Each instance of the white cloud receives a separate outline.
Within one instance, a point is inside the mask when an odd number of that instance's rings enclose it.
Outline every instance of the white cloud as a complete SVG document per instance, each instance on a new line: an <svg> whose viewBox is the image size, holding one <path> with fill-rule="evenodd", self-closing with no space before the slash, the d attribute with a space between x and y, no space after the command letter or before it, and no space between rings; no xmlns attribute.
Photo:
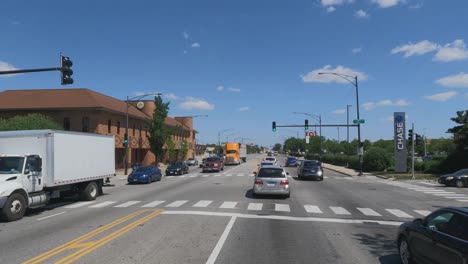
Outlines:
<svg viewBox="0 0 468 264"><path fill-rule="evenodd" d="M171 100L176 100L180 99L180 97L172 93L167 93L169 94L164 94L163 97L164 97Z"/></svg>
<svg viewBox="0 0 468 264"><path fill-rule="evenodd" d="M461 87L468 88L468 74L463 73L465 72L461 72L458 74L449 76L436 80L436 83L446 87Z"/></svg>
<svg viewBox="0 0 468 264"><path fill-rule="evenodd" d="M332 6L328 6L326 9L326 10L328 13L332 13L332 12L336 11L336 8Z"/></svg>
<svg viewBox="0 0 468 264"><path fill-rule="evenodd" d="M361 53L362 52L362 48L353 48L352 51L352 53L357 54L357 53Z"/></svg>
<svg viewBox="0 0 468 264"><path fill-rule="evenodd" d="M191 45L193 49L194 48L199 48L201 46L200 43L196 42Z"/></svg>
<svg viewBox="0 0 468 264"><path fill-rule="evenodd" d="M423 55L423 54L437 50L439 48L439 44L433 43L427 40L424 40L414 44L412 43L411 43L394 48L391 52L393 54L400 53L404 53L404 57L406 58L415 55Z"/></svg>
<svg viewBox="0 0 468 264"><path fill-rule="evenodd" d="M450 92L446 92L434 94L429 96L425 96L425 99L435 101L445 102L446 101L457 95L457 92L453 91L448 91Z"/></svg>
<svg viewBox="0 0 468 264"><path fill-rule="evenodd" d="M369 17L369 14L365 12L365 11L361 9L361 10L356 11L355 13L355 17L360 18L365 18Z"/></svg>
<svg viewBox="0 0 468 264"><path fill-rule="evenodd" d="M384 8L388 8L396 5L401 2L404 2L404 0L372 0L372 2L380 6L378 7Z"/></svg>
<svg viewBox="0 0 468 264"><path fill-rule="evenodd" d="M246 106L242 107L241 107L236 110L240 111L246 111L250 109L250 107Z"/></svg>
<svg viewBox="0 0 468 264"><path fill-rule="evenodd" d="M375 108L379 106L408 106L410 103L407 101L403 99L400 99L396 101L391 101L393 100L385 99L387 100L382 100L378 102L367 102L361 105L366 110L370 110Z"/></svg>
<svg viewBox="0 0 468 264"><path fill-rule="evenodd" d="M331 65L327 65L321 68L317 69L310 72L305 75L301 75L303 82L310 82L329 83L333 82L340 83L347 83L346 80L338 76L330 74L324 74L320 75L319 72L331 72L348 75L353 76L358 76L359 81L367 80L368 77L367 74L339 65L333 69Z"/></svg>
<svg viewBox="0 0 468 264"><path fill-rule="evenodd" d="M2 61L0 61L0 71L6 71L17 70L19 69L10 64L6 62ZM17 74L9 74L7 75L0 75L0 77L12 77Z"/></svg>
<svg viewBox="0 0 468 264"><path fill-rule="evenodd" d="M182 36L186 41L189 37L189 36L187 32L182 32Z"/></svg>
<svg viewBox="0 0 468 264"><path fill-rule="evenodd" d="M225 90L224 89L224 87L223 86L220 86L216 87L216 90L221 91Z"/></svg>
<svg viewBox="0 0 468 264"><path fill-rule="evenodd" d="M202 110L213 110L215 106L214 105L209 103L203 99L199 99L191 97L186 97L185 101L179 104L179 107L186 110L191 110L195 109Z"/></svg>
<svg viewBox="0 0 468 264"><path fill-rule="evenodd" d="M337 109L331 112L334 114L342 114L346 113L346 109Z"/></svg>
<svg viewBox="0 0 468 264"><path fill-rule="evenodd" d="M230 87L226 90L233 92L239 92L242 91L238 88L232 88Z"/></svg>
<svg viewBox="0 0 468 264"><path fill-rule="evenodd" d="M459 39L458 39L450 43L449 43L440 48L435 55L434 58L435 61L440 61L447 62L452 61L463 60L468 59L468 50L466 50L466 46L463 40Z"/></svg>
<svg viewBox="0 0 468 264"><path fill-rule="evenodd" d="M409 8L410 9L419 9L423 7L423 3L421 2L422 3L418 3L414 5L410 5Z"/></svg>
<svg viewBox="0 0 468 264"><path fill-rule="evenodd" d="M331 6L336 5L341 5L347 3L352 3L355 1L353 0L321 0L321 3L323 7Z"/></svg>

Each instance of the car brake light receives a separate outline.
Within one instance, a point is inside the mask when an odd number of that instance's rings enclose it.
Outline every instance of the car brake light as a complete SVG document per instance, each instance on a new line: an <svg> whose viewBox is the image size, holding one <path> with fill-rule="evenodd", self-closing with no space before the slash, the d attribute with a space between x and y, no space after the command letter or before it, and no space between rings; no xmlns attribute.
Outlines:
<svg viewBox="0 0 468 264"><path fill-rule="evenodd" d="M255 182L256 186L258 183L258 185L262 185L263 183L263 181L261 180L256 180Z"/></svg>
<svg viewBox="0 0 468 264"><path fill-rule="evenodd" d="M280 185L288 185L289 184L288 180L282 180L280 183Z"/></svg>

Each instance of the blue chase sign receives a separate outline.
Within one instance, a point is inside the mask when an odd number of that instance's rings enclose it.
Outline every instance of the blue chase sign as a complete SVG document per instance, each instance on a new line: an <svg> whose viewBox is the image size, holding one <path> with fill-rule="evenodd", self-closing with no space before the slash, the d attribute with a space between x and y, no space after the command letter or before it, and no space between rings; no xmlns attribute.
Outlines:
<svg viewBox="0 0 468 264"><path fill-rule="evenodd" d="M395 168L395 172L407 172L407 158L406 137L405 116L405 112L394 112L394 141L395 149L394 147Z"/></svg>

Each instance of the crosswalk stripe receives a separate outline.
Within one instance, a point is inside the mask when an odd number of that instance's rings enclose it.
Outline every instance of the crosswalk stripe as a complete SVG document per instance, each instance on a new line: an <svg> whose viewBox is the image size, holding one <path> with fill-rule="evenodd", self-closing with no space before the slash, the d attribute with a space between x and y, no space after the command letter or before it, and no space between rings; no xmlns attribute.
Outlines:
<svg viewBox="0 0 468 264"><path fill-rule="evenodd" d="M191 178L199 176L198 174L195 174L193 175L188 176Z"/></svg>
<svg viewBox="0 0 468 264"><path fill-rule="evenodd" d="M325 179L330 178L328 176L324 176Z"/></svg>
<svg viewBox="0 0 468 264"><path fill-rule="evenodd" d="M223 202L223 204L219 207L222 208L227 209L231 209L235 208L235 207L237 204L237 202L225 201L227 202Z"/></svg>
<svg viewBox="0 0 468 264"><path fill-rule="evenodd" d="M335 214L342 215L350 215L351 213L342 207L329 207Z"/></svg>
<svg viewBox="0 0 468 264"><path fill-rule="evenodd" d="M275 204L275 211L290 212L290 208L289 204Z"/></svg>
<svg viewBox="0 0 468 264"><path fill-rule="evenodd" d="M262 210L263 204L261 203L249 203L248 208L246 209L251 210Z"/></svg>
<svg viewBox="0 0 468 264"><path fill-rule="evenodd" d="M468 202L468 200L464 200L466 199L462 200L457 200L455 201L464 202Z"/></svg>
<svg viewBox="0 0 468 264"><path fill-rule="evenodd" d="M235 176L241 177L246 175L243 174L239 174Z"/></svg>
<svg viewBox="0 0 468 264"><path fill-rule="evenodd" d="M69 205L65 206L64 208L77 208L91 204L95 203L95 201L85 201L83 202L79 202Z"/></svg>
<svg viewBox="0 0 468 264"><path fill-rule="evenodd" d="M455 195L455 193L453 192L445 192L441 193L432 193L433 195L438 196L446 196Z"/></svg>
<svg viewBox="0 0 468 264"><path fill-rule="evenodd" d="M204 175L201 177L209 177L211 175Z"/></svg>
<svg viewBox="0 0 468 264"><path fill-rule="evenodd" d="M319 214L323 213L318 206L310 205L304 205L304 210L305 208L306 212L311 213L319 213Z"/></svg>
<svg viewBox="0 0 468 264"><path fill-rule="evenodd" d="M174 178L176 176L165 176L165 178Z"/></svg>
<svg viewBox="0 0 468 264"><path fill-rule="evenodd" d="M107 201L105 202L104 202L90 206L88 207L93 208L100 208L113 204L118 202L116 201Z"/></svg>
<svg viewBox="0 0 468 264"><path fill-rule="evenodd" d="M233 176L231 175L233 174L227 174L224 176L229 177Z"/></svg>
<svg viewBox="0 0 468 264"><path fill-rule="evenodd" d="M431 212L432 211L424 210L412 210L415 212L421 215L426 216L430 214Z"/></svg>
<svg viewBox="0 0 468 264"><path fill-rule="evenodd" d="M129 207L129 206L137 204L141 202L142 201L129 201L127 202L126 202L122 204L114 206L115 207L122 208Z"/></svg>
<svg viewBox="0 0 468 264"><path fill-rule="evenodd" d="M385 210L398 217L403 218L413 218L412 216L398 209L385 209Z"/></svg>
<svg viewBox="0 0 468 264"><path fill-rule="evenodd" d="M422 184L433 186L439 186L439 184L431 183L423 182L419 182Z"/></svg>
<svg viewBox="0 0 468 264"><path fill-rule="evenodd" d="M219 174L215 174L214 177L218 177L222 175Z"/></svg>
<svg viewBox="0 0 468 264"><path fill-rule="evenodd" d="M181 178L185 178L187 176L185 175L182 175L177 177Z"/></svg>
<svg viewBox="0 0 468 264"><path fill-rule="evenodd" d="M143 207L155 207L165 202L166 201L154 201L152 202L151 202L142 206Z"/></svg>
<svg viewBox="0 0 468 264"><path fill-rule="evenodd" d="M214 201L206 200L200 200L200 201L193 205L193 207L206 207L212 203Z"/></svg>
<svg viewBox="0 0 468 264"><path fill-rule="evenodd" d="M426 194L435 194L433 195L439 194L443 194L447 195L448 194L454 194L454 192L449 192L439 191L435 192L437 191L429 191L427 192L423 192Z"/></svg>
<svg viewBox="0 0 468 264"><path fill-rule="evenodd" d="M463 199L468 198L467 196L460 196L446 195L448 196L443 196L444 198L453 199Z"/></svg>
<svg viewBox="0 0 468 264"><path fill-rule="evenodd" d="M360 211L365 215L370 216L382 216L382 215L372 209L368 208L356 208Z"/></svg>
<svg viewBox="0 0 468 264"><path fill-rule="evenodd" d="M165 206L166 207L179 207L184 204L188 202L188 200L179 200L175 201Z"/></svg>

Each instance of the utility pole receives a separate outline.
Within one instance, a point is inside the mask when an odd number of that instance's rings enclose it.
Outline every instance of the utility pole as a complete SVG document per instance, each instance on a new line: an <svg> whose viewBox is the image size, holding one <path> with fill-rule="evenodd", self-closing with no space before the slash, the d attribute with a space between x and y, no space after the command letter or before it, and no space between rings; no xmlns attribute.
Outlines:
<svg viewBox="0 0 468 264"><path fill-rule="evenodd" d="M353 106L348 104L347 105L347 142L349 145L349 107Z"/></svg>
<svg viewBox="0 0 468 264"><path fill-rule="evenodd" d="M337 127L338 139L338 144L340 141L340 129L341 128Z"/></svg>
<svg viewBox="0 0 468 264"><path fill-rule="evenodd" d="M415 146L414 133L415 135L414 130L415 132L414 127L414 123L412 123L412 129L413 133L411 134L412 150L412 177L413 181L415 179L414 164L414 148Z"/></svg>

